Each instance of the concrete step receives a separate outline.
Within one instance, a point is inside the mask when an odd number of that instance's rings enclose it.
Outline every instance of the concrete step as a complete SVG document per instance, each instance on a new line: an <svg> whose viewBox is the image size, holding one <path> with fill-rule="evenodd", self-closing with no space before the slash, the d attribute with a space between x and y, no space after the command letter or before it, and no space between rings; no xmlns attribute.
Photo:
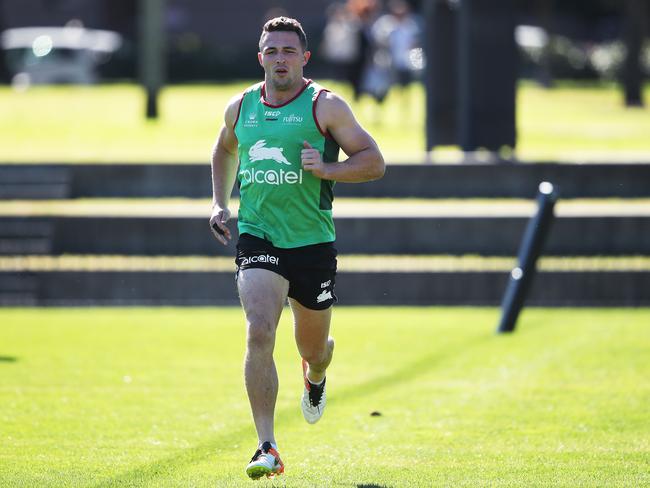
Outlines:
<svg viewBox="0 0 650 488"><path fill-rule="evenodd" d="M31 254L49 254L52 250L52 235L54 227L51 222L35 220L22 220L16 219L8 221L4 221L0 218L0 255Z"/></svg>
<svg viewBox="0 0 650 488"><path fill-rule="evenodd" d="M55 199L70 198L71 173L69 165L0 165L0 200L27 199Z"/></svg>
<svg viewBox="0 0 650 488"><path fill-rule="evenodd" d="M340 197L403 198L407 197L428 198L472 198L481 197L530 198L534 196L541 181L550 181L557 187L562 198L591 198L614 197L627 198L650 197L650 163L588 163L580 164L541 162L514 164L389 164L384 179L364 184L337 184L334 194ZM206 163L196 164L117 164L0 165L0 170L14 171L24 166L30 175L58 171L68 175L65 179L69 186L67 196L73 198L100 197L172 197L207 198L211 196L210 164ZM32 198L44 198L37 193ZM49 180L43 176L40 181Z"/></svg>
<svg viewBox="0 0 650 488"><path fill-rule="evenodd" d="M0 272L0 305L37 305L38 300L39 280L33 273L25 272Z"/></svg>
<svg viewBox="0 0 650 488"><path fill-rule="evenodd" d="M38 271L26 273L25 287L8 287L6 293L0 289L0 305L7 306L30 305L87 306L104 305L193 305L218 306L239 304L233 272L138 271ZM337 275L336 291L340 305L436 305L499 306L509 275L506 271L413 273L409 272L342 272ZM597 307L650 305L650 271L569 271L565 272L541 272L536 276L527 304L531 306L584 306ZM0 284L6 278L8 284L15 280L16 273L0 271Z"/></svg>
<svg viewBox="0 0 650 488"><path fill-rule="evenodd" d="M377 213L362 217L335 217L337 232L337 248L341 254L473 254L500 256L516 255L528 218L521 216L479 216L387 217ZM42 251L54 254L199 255L233 255L234 241L227 247L218 244L209 230L207 217L76 217L58 216L22 217L0 217L0 229L14 227L51 229L49 248ZM544 250L545 255L650 255L650 215L600 216L583 216L556 217ZM232 221L231 226L236 239L236 224Z"/></svg>

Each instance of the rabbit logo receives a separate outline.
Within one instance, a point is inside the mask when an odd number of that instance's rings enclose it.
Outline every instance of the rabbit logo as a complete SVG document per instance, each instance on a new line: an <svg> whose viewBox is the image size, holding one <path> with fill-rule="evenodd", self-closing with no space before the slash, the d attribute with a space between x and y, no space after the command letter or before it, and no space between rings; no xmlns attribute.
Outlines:
<svg viewBox="0 0 650 488"><path fill-rule="evenodd" d="M259 140L250 148L248 153L251 162L266 160L273 160L281 164L288 165L292 164L284 157L283 148L277 147L266 147L266 140Z"/></svg>

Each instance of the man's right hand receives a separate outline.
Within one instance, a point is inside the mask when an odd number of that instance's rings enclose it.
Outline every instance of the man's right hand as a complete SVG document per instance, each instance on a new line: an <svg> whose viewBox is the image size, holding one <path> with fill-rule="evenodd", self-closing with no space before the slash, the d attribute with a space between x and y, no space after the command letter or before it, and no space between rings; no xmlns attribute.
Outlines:
<svg viewBox="0 0 650 488"><path fill-rule="evenodd" d="M226 246L231 238L231 232L225 224L230 218L231 214L228 208L221 208L216 205L213 208L212 214L209 221L211 229L216 239Z"/></svg>

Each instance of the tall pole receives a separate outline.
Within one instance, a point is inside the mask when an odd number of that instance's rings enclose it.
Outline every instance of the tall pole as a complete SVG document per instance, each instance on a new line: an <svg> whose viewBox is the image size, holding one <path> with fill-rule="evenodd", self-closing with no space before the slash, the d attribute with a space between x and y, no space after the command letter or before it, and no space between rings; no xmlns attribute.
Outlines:
<svg viewBox="0 0 650 488"><path fill-rule="evenodd" d="M457 144L457 107L458 103L457 50L457 27L458 6L446 0L432 0L424 3L423 9L426 21L425 38L425 46L427 62L425 67L426 97L426 150L429 151L436 146L452 145Z"/></svg>
<svg viewBox="0 0 650 488"><path fill-rule="evenodd" d="M426 147L427 151L439 145L458 145L465 151L473 151L483 148L496 152L504 146L514 148L516 141L515 107L517 54L514 36L515 20L515 0L430 0L423 5L427 26L425 40L427 61L426 76L427 109L426 126Z"/></svg>
<svg viewBox="0 0 650 488"><path fill-rule="evenodd" d="M516 98L517 50L514 36L515 28L515 0L462 0L459 5L458 30L458 143L463 151L470 152L483 148L495 153L504 147L514 148L516 143L515 103Z"/></svg>
<svg viewBox="0 0 650 488"><path fill-rule="evenodd" d="M164 83L165 73L165 47L164 20L165 0L140 0L139 23L139 57L138 61L139 77L146 94L146 118L153 119L158 118L158 95Z"/></svg>

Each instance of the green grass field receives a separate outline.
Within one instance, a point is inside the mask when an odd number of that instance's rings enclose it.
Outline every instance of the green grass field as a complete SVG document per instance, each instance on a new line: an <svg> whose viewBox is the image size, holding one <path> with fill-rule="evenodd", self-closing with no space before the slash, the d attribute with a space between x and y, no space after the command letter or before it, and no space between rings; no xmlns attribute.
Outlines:
<svg viewBox="0 0 650 488"><path fill-rule="evenodd" d="M301 370L292 336L290 314L284 313L275 350L281 384L277 408L277 435L287 474L273 482L246 480L243 470L256 445L242 378L242 357L245 337L241 311L236 308L175 309L0 309L0 487L62 486L160 486L397 487L555 486L575 487L650 486L650 360L650 309L531 309L524 312L515 335L495 336L498 310L476 308L339 308L335 312L333 333L337 339L336 358L329 371L328 410L319 425L307 425L300 414Z"/></svg>
<svg viewBox="0 0 650 488"><path fill-rule="evenodd" d="M148 123L144 118L144 95L139 87L132 85L117 85L74 87L36 87L24 92L17 92L8 87L0 87L0 162L206 162L223 119L223 111L230 97L244 89L250 82L217 85L171 86L163 90L160 101L161 119ZM597 161L647 161L650 157L650 108L624 109L620 89L614 84L590 85L562 84L548 91L525 81L519 86L517 116L518 145L515 157L522 160ZM368 98L352 105L360 121L376 138L388 162L420 162L425 160L424 123L424 89L415 84L408 92L393 91L380 109ZM457 150L443 148L434 152L434 160L456 160L462 156ZM347 85L324 81L327 85L351 101L352 93ZM650 83L645 87L645 99L650 105Z"/></svg>

